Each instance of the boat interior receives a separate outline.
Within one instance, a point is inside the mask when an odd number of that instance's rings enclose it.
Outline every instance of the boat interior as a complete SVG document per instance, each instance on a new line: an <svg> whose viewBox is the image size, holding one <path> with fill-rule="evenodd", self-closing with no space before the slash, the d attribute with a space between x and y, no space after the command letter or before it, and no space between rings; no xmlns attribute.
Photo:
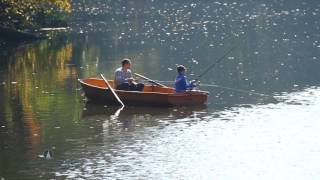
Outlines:
<svg viewBox="0 0 320 180"><path fill-rule="evenodd" d="M143 92L152 92L169 93L174 93L174 88L170 87L163 87L156 85L149 84L145 84L145 86ZM83 82L90 85L96 86L102 88L106 88L107 86L103 79L93 78L90 78L86 79L82 79ZM109 84L113 87L114 87L114 83L113 80L108 80Z"/></svg>

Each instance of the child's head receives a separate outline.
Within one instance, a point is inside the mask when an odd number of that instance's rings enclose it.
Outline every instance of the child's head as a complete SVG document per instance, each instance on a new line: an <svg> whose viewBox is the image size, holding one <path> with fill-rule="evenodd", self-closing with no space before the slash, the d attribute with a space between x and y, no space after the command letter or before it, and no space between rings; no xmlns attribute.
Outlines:
<svg viewBox="0 0 320 180"><path fill-rule="evenodd" d="M185 72L186 68L182 65L178 65L177 67L177 71L179 74Z"/></svg>

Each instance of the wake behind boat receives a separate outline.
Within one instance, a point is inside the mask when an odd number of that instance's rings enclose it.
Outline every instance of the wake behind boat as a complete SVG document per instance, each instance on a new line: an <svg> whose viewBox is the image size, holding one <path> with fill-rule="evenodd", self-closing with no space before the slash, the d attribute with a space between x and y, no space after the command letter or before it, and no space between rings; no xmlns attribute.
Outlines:
<svg viewBox="0 0 320 180"><path fill-rule="evenodd" d="M143 91L134 91L114 90L124 104L132 105L147 106L186 106L201 105L205 103L209 94L207 91L193 90L179 93L175 93L174 88L170 87L163 86L151 85L146 84ZM85 79L78 79L86 96L91 102L107 104L117 104L119 103L115 98L111 91L107 86L103 79L95 78L89 78ZM114 88L114 84L113 80L108 80L109 84Z"/></svg>

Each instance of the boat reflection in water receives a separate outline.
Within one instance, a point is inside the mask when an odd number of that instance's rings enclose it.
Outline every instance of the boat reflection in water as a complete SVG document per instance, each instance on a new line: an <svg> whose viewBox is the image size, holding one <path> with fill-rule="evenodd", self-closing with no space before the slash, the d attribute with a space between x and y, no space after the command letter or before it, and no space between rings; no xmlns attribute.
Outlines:
<svg viewBox="0 0 320 180"><path fill-rule="evenodd" d="M205 105L194 106L172 107L153 107L127 106L123 108L117 106L113 106L99 105L91 102L87 102L85 106L85 110L83 111L82 116L83 121L103 121L103 130L105 135L111 133L115 131L134 131L141 128L146 127L157 127L162 125L167 126L171 123L174 123L183 120L188 119L189 122L197 121L203 116L207 113L207 106Z"/></svg>

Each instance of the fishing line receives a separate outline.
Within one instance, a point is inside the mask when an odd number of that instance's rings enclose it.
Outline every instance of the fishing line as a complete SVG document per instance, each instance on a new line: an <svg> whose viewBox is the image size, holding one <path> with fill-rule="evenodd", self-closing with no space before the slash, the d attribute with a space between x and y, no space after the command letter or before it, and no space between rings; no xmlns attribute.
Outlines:
<svg viewBox="0 0 320 180"><path fill-rule="evenodd" d="M236 88L234 88L223 86L218 85L214 84L200 84L200 86L207 87L213 87L225 89L232 91L234 91L244 93L251 94L255 95L268 97L270 98L274 98L274 96L262 93L254 92L247 90ZM155 80L155 81L163 83L174 83L174 81L161 81Z"/></svg>
<svg viewBox="0 0 320 180"><path fill-rule="evenodd" d="M210 87L215 87L229 90L238 92L251 94L255 95L268 97L270 98L274 98L273 96L261 93L254 92L246 90L235 88L228 87L212 84L201 84L201 86Z"/></svg>

